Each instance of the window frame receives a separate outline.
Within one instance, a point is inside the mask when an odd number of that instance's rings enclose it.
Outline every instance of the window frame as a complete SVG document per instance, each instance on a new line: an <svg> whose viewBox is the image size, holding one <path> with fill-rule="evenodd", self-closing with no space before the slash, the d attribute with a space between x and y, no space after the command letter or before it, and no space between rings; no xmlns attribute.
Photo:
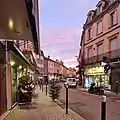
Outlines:
<svg viewBox="0 0 120 120"><path fill-rule="evenodd" d="M92 47L93 46L87 48L87 58L90 58L93 56L92 49ZM91 56L89 57L89 51L91 48Z"/></svg>
<svg viewBox="0 0 120 120"><path fill-rule="evenodd" d="M98 7L98 14L100 14L103 10L102 4L101 3Z"/></svg>
<svg viewBox="0 0 120 120"><path fill-rule="evenodd" d="M89 28L87 31L87 40L93 39L92 38L92 28Z"/></svg>
<svg viewBox="0 0 120 120"><path fill-rule="evenodd" d="M117 33L113 35L108 37L109 43L109 51L111 51L110 45L110 41L116 38L116 46L117 48L115 49L119 49L119 33Z"/></svg>
<svg viewBox="0 0 120 120"><path fill-rule="evenodd" d="M104 51L103 49L102 53L98 54L98 46L102 45L102 48L104 48L103 43L104 42L99 42L101 43L97 44L97 55L100 55L104 53Z"/></svg>
<svg viewBox="0 0 120 120"><path fill-rule="evenodd" d="M113 10L115 11L111 11L109 14L109 28L111 28L117 25L118 23L117 10ZM111 21L112 15L112 14L116 14L116 23L113 23L112 19ZM113 17L113 19L114 19L114 18Z"/></svg>
<svg viewBox="0 0 120 120"><path fill-rule="evenodd" d="M103 21L101 20L97 22L97 35L99 35L103 33ZM100 27L102 27L101 30L102 28L101 32L98 33L99 28L98 30L99 27L98 26L100 22L102 26Z"/></svg>

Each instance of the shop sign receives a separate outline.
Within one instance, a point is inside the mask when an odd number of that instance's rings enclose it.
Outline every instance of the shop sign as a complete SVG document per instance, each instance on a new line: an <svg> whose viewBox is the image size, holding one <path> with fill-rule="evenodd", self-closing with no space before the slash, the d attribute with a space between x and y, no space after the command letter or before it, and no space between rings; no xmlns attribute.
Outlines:
<svg viewBox="0 0 120 120"><path fill-rule="evenodd" d="M90 68L86 70L87 75L97 75L104 74L104 67L93 67L95 68Z"/></svg>

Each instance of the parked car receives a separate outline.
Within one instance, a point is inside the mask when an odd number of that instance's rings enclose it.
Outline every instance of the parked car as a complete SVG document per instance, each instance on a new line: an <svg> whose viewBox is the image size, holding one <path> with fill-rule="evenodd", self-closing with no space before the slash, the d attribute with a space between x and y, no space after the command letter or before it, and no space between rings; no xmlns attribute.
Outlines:
<svg viewBox="0 0 120 120"><path fill-rule="evenodd" d="M64 86L68 85L68 87L72 87L76 88L77 86L77 82L75 78L67 78L67 83L66 81L64 85L66 85Z"/></svg>

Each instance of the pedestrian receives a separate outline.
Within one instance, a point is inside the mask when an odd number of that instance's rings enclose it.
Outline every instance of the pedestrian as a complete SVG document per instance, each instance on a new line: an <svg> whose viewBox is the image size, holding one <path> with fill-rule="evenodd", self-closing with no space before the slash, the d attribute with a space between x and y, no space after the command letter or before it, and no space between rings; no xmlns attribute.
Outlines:
<svg viewBox="0 0 120 120"><path fill-rule="evenodd" d="M38 84L41 90L41 80L39 78L38 83Z"/></svg>

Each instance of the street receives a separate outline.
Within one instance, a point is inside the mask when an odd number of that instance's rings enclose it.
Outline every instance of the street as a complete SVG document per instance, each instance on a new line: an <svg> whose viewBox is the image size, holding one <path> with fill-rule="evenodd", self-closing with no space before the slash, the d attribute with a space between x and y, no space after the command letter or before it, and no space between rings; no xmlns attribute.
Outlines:
<svg viewBox="0 0 120 120"><path fill-rule="evenodd" d="M90 95L86 93L80 91L79 88L75 89L73 89L69 88L69 108L71 109L80 115L87 120L100 120L101 104L101 98L100 96ZM120 118L120 103L118 102L113 102L111 99L110 101L107 97L107 120L119 120ZM65 108L65 97L66 99L65 89L63 85L63 83L60 85L62 86L60 99L62 103L64 104L60 107Z"/></svg>

